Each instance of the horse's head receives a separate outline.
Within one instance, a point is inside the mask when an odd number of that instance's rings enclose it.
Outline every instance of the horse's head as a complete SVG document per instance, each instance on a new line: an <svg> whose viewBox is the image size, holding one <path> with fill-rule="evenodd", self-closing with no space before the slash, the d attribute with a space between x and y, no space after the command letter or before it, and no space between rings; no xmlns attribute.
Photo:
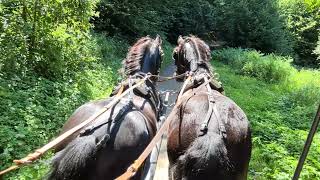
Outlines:
<svg viewBox="0 0 320 180"><path fill-rule="evenodd" d="M123 60L125 74L126 76L133 75L140 72L146 73L150 73L158 76L162 61L162 56L163 54L161 46L162 42L161 38L158 34L157 36L154 40L148 36L144 37L140 39L130 48L126 58Z"/></svg>
<svg viewBox="0 0 320 180"><path fill-rule="evenodd" d="M178 46L174 49L173 56L172 54L174 62L175 60L175 65L177 66L176 75L179 75L184 73L188 71L195 72L198 70L199 66L202 66L208 68L206 69L210 69L209 62L211 58L210 49L208 45L202 40L194 36L183 37L179 36L178 41L177 40ZM179 80L183 80L181 79L176 79Z"/></svg>

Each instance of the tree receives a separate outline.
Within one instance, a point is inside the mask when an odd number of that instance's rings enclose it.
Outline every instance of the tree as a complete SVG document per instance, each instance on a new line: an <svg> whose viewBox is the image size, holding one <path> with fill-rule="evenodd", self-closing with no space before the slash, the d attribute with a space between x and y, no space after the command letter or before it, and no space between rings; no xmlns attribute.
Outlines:
<svg viewBox="0 0 320 180"><path fill-rule="evenodd" d="M87 49L83 48L88 39L90 26L89 18L94 15L95 1L64 0L60 1L34 0L3 0L0 6L0 14L1 18L0 25L0 70L5 75L16 75L14 76L24 75L29 72L35 72L40 75L49 78L53 78L60 77L64 75L72 73L75 69L81 69L83 62L92 60L86 53Z"/></svg>
<svg viewBox="0 0 320 180"><path fill-rule="evenodd" d="M304 66L310 66L315 67L319 65L316 59L316 56L313 51L317 45L318 35L318 30L320 27L320 1L316 0L279 0L279 5L281 12L282 16L286 19L286 27L291 36L291 38L293 41L293 46L294 50L297 55L294 61L296 64Z"/></svg>

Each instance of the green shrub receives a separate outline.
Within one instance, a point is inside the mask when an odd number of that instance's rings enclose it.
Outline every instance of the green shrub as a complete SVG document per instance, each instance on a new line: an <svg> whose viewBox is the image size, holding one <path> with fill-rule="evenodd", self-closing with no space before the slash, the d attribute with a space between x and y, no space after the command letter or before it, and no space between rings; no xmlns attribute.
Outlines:
<svg viewBox="0 0 320 180"><path fill-rule="evenodd" d="M279 15L277 3L272 0L242 0L238 1L228 0L200 0L196 1L188 0L177 0L173 1L169 0L158 1L152 0L147 2L134 0L133 1L103 0L98 4L99 17L95 17L93 21L95 25L96 30L105 32L111 35L118 35L127 37L131 41L140 36L151 35L158 33L165 36L168 41L175 44L178 36L193 34L206 39L210 42L219 41L224 41L227 45L232 47L255 48L264 52L274 52L287 55L292 53L292 44L285 29L283 18Z"/></svg>
<svg viewBox="0 0 320 180"><path fill-rule="evenodd" d="M115 35L125 37L132 42L141 37L142 36L150 35L163 34L163 30L166 22L162 21L162 17L156 9L162 7L162 2L151 0L153 1L131 1L109 0L101 0L97 6L97 10L99 13L99 17L93 18L93 22L95 26L95 31L103 32L111 36Z"/></svg>
<svg viewBox="0 0 320 180"><path fill-rule="evenodd" d="M224 49L213 52L213 58L226 63L234 67L237 72L263 80L269 83L286 81L293 72L294 72L294 68L289 64L292 60L288 57L277 56L273 54L265 55L257 51L253 50L234 49Z"/></svg>
<svg viewBox="0 0 320 180"><path fill-rule="evenodd" d="M3 130L0 134L0 160L1 162L0 169L3 169L11 164L13 159L21 158L46 143L56 135L64 123L74 110L82 104L90 100L107 97L115 84L119 78L117 70L121 65L121 61L126 56L127 43L111 38L106 38L101 35L94 34L92 40L84 46L92 51L91 58L95 61L81 71L75 72L75 75L68 78L53 81L49 79L30 73L26 76L5 79L0 77L0 128ZM30 167L23 168L16 172L7 175L6 178L11 179L40 179L49 167L46 159L50 157L49 155L42 158L40 165L37 163Z"/></svg>
<svg viewBox="0 0 320 180"><path fill-rule="evenodd" d="M164 6L164 10L160 10L161 14L165 14L166 16L163 23L167 24L165 31L167 38L171 43L176 44L177 39L180 34L184 36L192 34L196 35L200 37L205 37L216 28L215 27L218 14L215 14L216 9L214 4L209 1L205 0L191 1L193 0L179 0L177 1L165 0Z"/></svg>
<svg viewBox="0 0 320 180"><path fill-rule="evenodd" d="M286 81L287 79L291 74L293 70L293 69L290 64L290 60L288 60L285 58L271 54L266 56L260 57L260 60L257 59L255 60L248 57L249 61L245 63L242 69L243 74L251 76L256 77L267 82L277 82Z"/></svg>
<svg viewBox="0 0 320 180"><path fill-rule="evenodd" d="M167 41L163 41L162 48L164 49L162 49L164 54L162 63L161 67L164 68L169 65L173 63L174 63L172 58L172 54L174 46Z"/></svg>
<svg viewBox="0 0 320 180"><path fill-rule="evenodd" d="M289 64L293 60L288 57L277 56L273 54L265 55L257 51L253 50L247 50L230 48L228 49L224 49L212 52L212 56L214 60L218 60L231 66L236 73L249 76L254 77L269 83L277 83L279 87L278 88L288 96L288 102L293 106L297 104L314 105L320 98L320 75L319 71L315 70L301 69L299 71Z"/></svg>

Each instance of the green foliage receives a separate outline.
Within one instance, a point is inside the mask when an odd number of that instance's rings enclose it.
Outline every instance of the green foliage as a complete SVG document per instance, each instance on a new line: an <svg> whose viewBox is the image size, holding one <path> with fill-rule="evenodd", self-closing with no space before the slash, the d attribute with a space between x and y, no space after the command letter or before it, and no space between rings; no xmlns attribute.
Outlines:
<svg viewBox="0 0 320 180"><path fill-rule="evenodd" d="M105 32L110 35L116 35L125 36L128 40L132 41L141 36L158 34L165 35L168 41L175 44L178 36L193 34L206 39L209 44L214 46L220 43L231 47L252 48L256 49L265 53L274 53L282 55L289 55L294 56L294 63L299 65L317 67L319 62L313 52L317 44L318 30L320 27L320 16L319 12L320 4L318 0L242 0L238 1L228 0L201 0L197 1L185 0L180 0L172 1L168 0L160 1L126 1L114 0L108 1L104 0L99 3L98 8L100 15L93 20L96 30Z"/></svg>
<svg viewBox="0 0 320 180"><path fill-rule="evenodd" d="M71 75L75 71L82 70L86 63L96 60L91 58L90 49L86 49L85 44L89 42L89 29L91 26L89 22L89 18L94 15L95 1L73 1L65 0L57 1L35 0L5 0L1 1L0 12L1 21L0 22L0 66L2 74L11 76L13 75L24 76L30 72L35 72L44 77L53 79Z"/></svg>
<svg viewBox="0 0 320 180"><path fill-rule="evenodd" d="M259 50L223 49L213 53L213 58L228 65L224 65L219 62L214 63L216 69L220 74L228 95L238 103L246 112L251 122L254 136L254 147L250 170L250 179L290 179L314 115L315 108L320 98L320 72L302 69L298 71L290 65L291 58L270 54L266 55L260 52L270 52L287 55L293 54L293 49L297 55L294 60L295 64L316 66L319 62L320 50L319 24L320 20L319 10L320 4L318 0L242 0L238 1L226 0L206 0L192 1L188 0L140 1L100 0L97 7L98 14L94 10L98 1L58 0L51 1L41 0L3 0L0 4L0 130L0 169L8 167L13 159L20 158L47 142L56 135L64 122L77 107L87 101L108 96L115 83L119 80L117 70L127 51L128 44L119 37L132 41L142 36L159 34L175 44L178 35L194 34L207 39L210 45L215 41L226 41L228 46L248 48L255 48ZM320 165L317 160L320 154L320 138L317 134L302 173L302 179L320 179ZM48 169L47 159L51 157L50 153L41 159L38 164L23 168L16 172L5 177L11 179L39 179ZM171 61L172 46L164 40L165 57L163 67ZM103 35L90 33L90 18L96 30L114 38L107 38Z"/></svg>
<svg viewBox="0 0 320 180"><path fill-rule="evenodd" d="M281 12L282 16L286 19L286 27L291 34L291 38L294 43L293 46L295 53L297 53L297 57L294 62L299 65L310 66L315 67L319 67L319 61L317 61L317 56L311 52L316 48L317 44L317 39L320 26L320 1L316 0L279 0L279 5Z"/></svg>
<svg viewBox="0 0 320 180"><path fill-rule="evenodd" d="M237 72L242 74L251 76L263 80L267 82L279 82L286 81L290 75L295 72L294 68L289 63L293 60L288 57L277 56L273 54L265 55L257 51L253 50L234 49L224 49L217 51L213 52L212 56L216 59L225 63L229 64L234 67Z"/></svg>
<svg viewBox="0 0 320 180"><path fill-rule="evenodd" d="M161 67L163 68L164 66L164 68L168 65L172 64L173 62L173 60L172 55L174 46L167 41L163 41L162 46L162 48L164 55Z"/></svg>
<svg viewBox="0 0 320 180"><path fill-rule="evenodd" d="M162 32L164 27L162 23L161 14L156 11L157 5L161 4L161 2L153 0L151 1L141 1L135 0L131 1L111 0L101 0L98 5L97 11L99 11L99 18L94 18L93 21L95 25L95 29L98 31L107 33L109 35L114 35L123 36L132 41L142 36L151 35L155 35Z"/></svg>
<svg viewBox="0 0 320 180"><path fill-rule="evenodd" d="M301 70L300 72L294 71L287 81L281 81L277 83L266 83L253 77L241 75L234 71L234 66L221 64L215 55L212 62L216 70L220 75L220 79L223 83L227 96L231 97L246 113L251 124L253 136L253 147L252 156L249 169L249 179L291 179L308 133L320 98L320 75L318 71ZM320 136L316 134L301 175L301 179L320 179L320 165L318 158L320 155ZM245 53L237 53L239 60ZM228 49L231 51L239 51L235 49Z"/></svg>
<svg viewBox="0 0 320 180"><path fill-rule="evenodd" d="M107 97L118 79L117 69L120 67L122 58L124 58L127 47L126 43L110 38L106 39L101 35L94 35L90 43L86 44L87 48L91 49L96 53L92 58L98 63L93 63L82 71L75 72L75 75L66 79L52 81L46 78L38 77L34 74L18 78L6 79L0 78L0 127L2 130L0 136L0 159L1 163L0 170L11 164L12 160L23 157L40 146L46 143L56 135L64 123L75 109L85 102L94 99ZM27 168L20 169L17 174L10 174L8 178L13 179L38 179L48 170L48 163L43 162Z"/></svg>
<svg viewBox="0 0 320 180"><path fill-rule="evenodd" d="M100 14L98 18L94 18L95 30L106 32L111 35L118 34L125 36L130 40L148 34L152 35L158 33L162 35L166 35L168 41L175 44L178 36L183 35L195 34L197 36L206 38L209 42L220 41L226 41L228 46L256 48L265 52L274 52L286 54L292 54L292 49L291 45L283 26L283 21L278 13L277 4L270 0L265 1L257 0L243 0L239 1L225 0L198 0L200 1L183 0L169 1L171 0L157 1L125 1L114 0L110 1L101 1L98 7Z"/></svg>
<svg viewBox="0 0 320 180"><path fill-rule="evenodd" d="M169 0L165 1L165 10L162 10L161 14L166 14L164 21L167 25L165 31L167 35L168 40L173 43L176 44L177 39L179 35L186 35L193 34L201 37L205 37L209 33L215 28L215 22L216 18L214 13L215 9L214 6L205 0L191 1L182 1L180 0L176 1L172 1Z"/></svg>
<svg viewBox="0 0 320 180"><path fill-rule="evenodd" d="M125 1L115 0L109 1L103 0L98 5L99 17L94 19L95 29L99 31L105 32L110 35L117 35L124 36L131 41L141 36L158 34L163 35L167 35L168 40L171 42L175 42L178 36L182 34L183 35L193 34L202 35L209 32L213 28L214 24L213 8L212 8L211 4L204 0L196 1L180 1L182 0L174 1L167 0L161 1Z"/></svg>
<svg viewBox="0 0 320 180"><path fill-rule="evenodd" d="M214 0L212 2L215 11L216 25L216 33L231 46L235 47L252 48L266 52L273 52L285 54L287 55L292 53L291 43L283 27L283 19L279 15L275 1L271 0L266 0L262 1L256 0L242 0L238 1L226 0Z"/></svg>

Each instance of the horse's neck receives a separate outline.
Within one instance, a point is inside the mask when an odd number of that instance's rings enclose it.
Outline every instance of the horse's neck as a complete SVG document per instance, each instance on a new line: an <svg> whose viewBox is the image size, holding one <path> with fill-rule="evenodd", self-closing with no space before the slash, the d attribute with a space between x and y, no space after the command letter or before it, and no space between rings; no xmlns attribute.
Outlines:
<svg viewBox="0 0 320 180"><path fill-rule="evenodd" d="M159 100L156 88L156 82L150 81L146 81L146 86L150 88L152 92L152 94L154 97L157 104L158 104L160 100Z"/></svg>

